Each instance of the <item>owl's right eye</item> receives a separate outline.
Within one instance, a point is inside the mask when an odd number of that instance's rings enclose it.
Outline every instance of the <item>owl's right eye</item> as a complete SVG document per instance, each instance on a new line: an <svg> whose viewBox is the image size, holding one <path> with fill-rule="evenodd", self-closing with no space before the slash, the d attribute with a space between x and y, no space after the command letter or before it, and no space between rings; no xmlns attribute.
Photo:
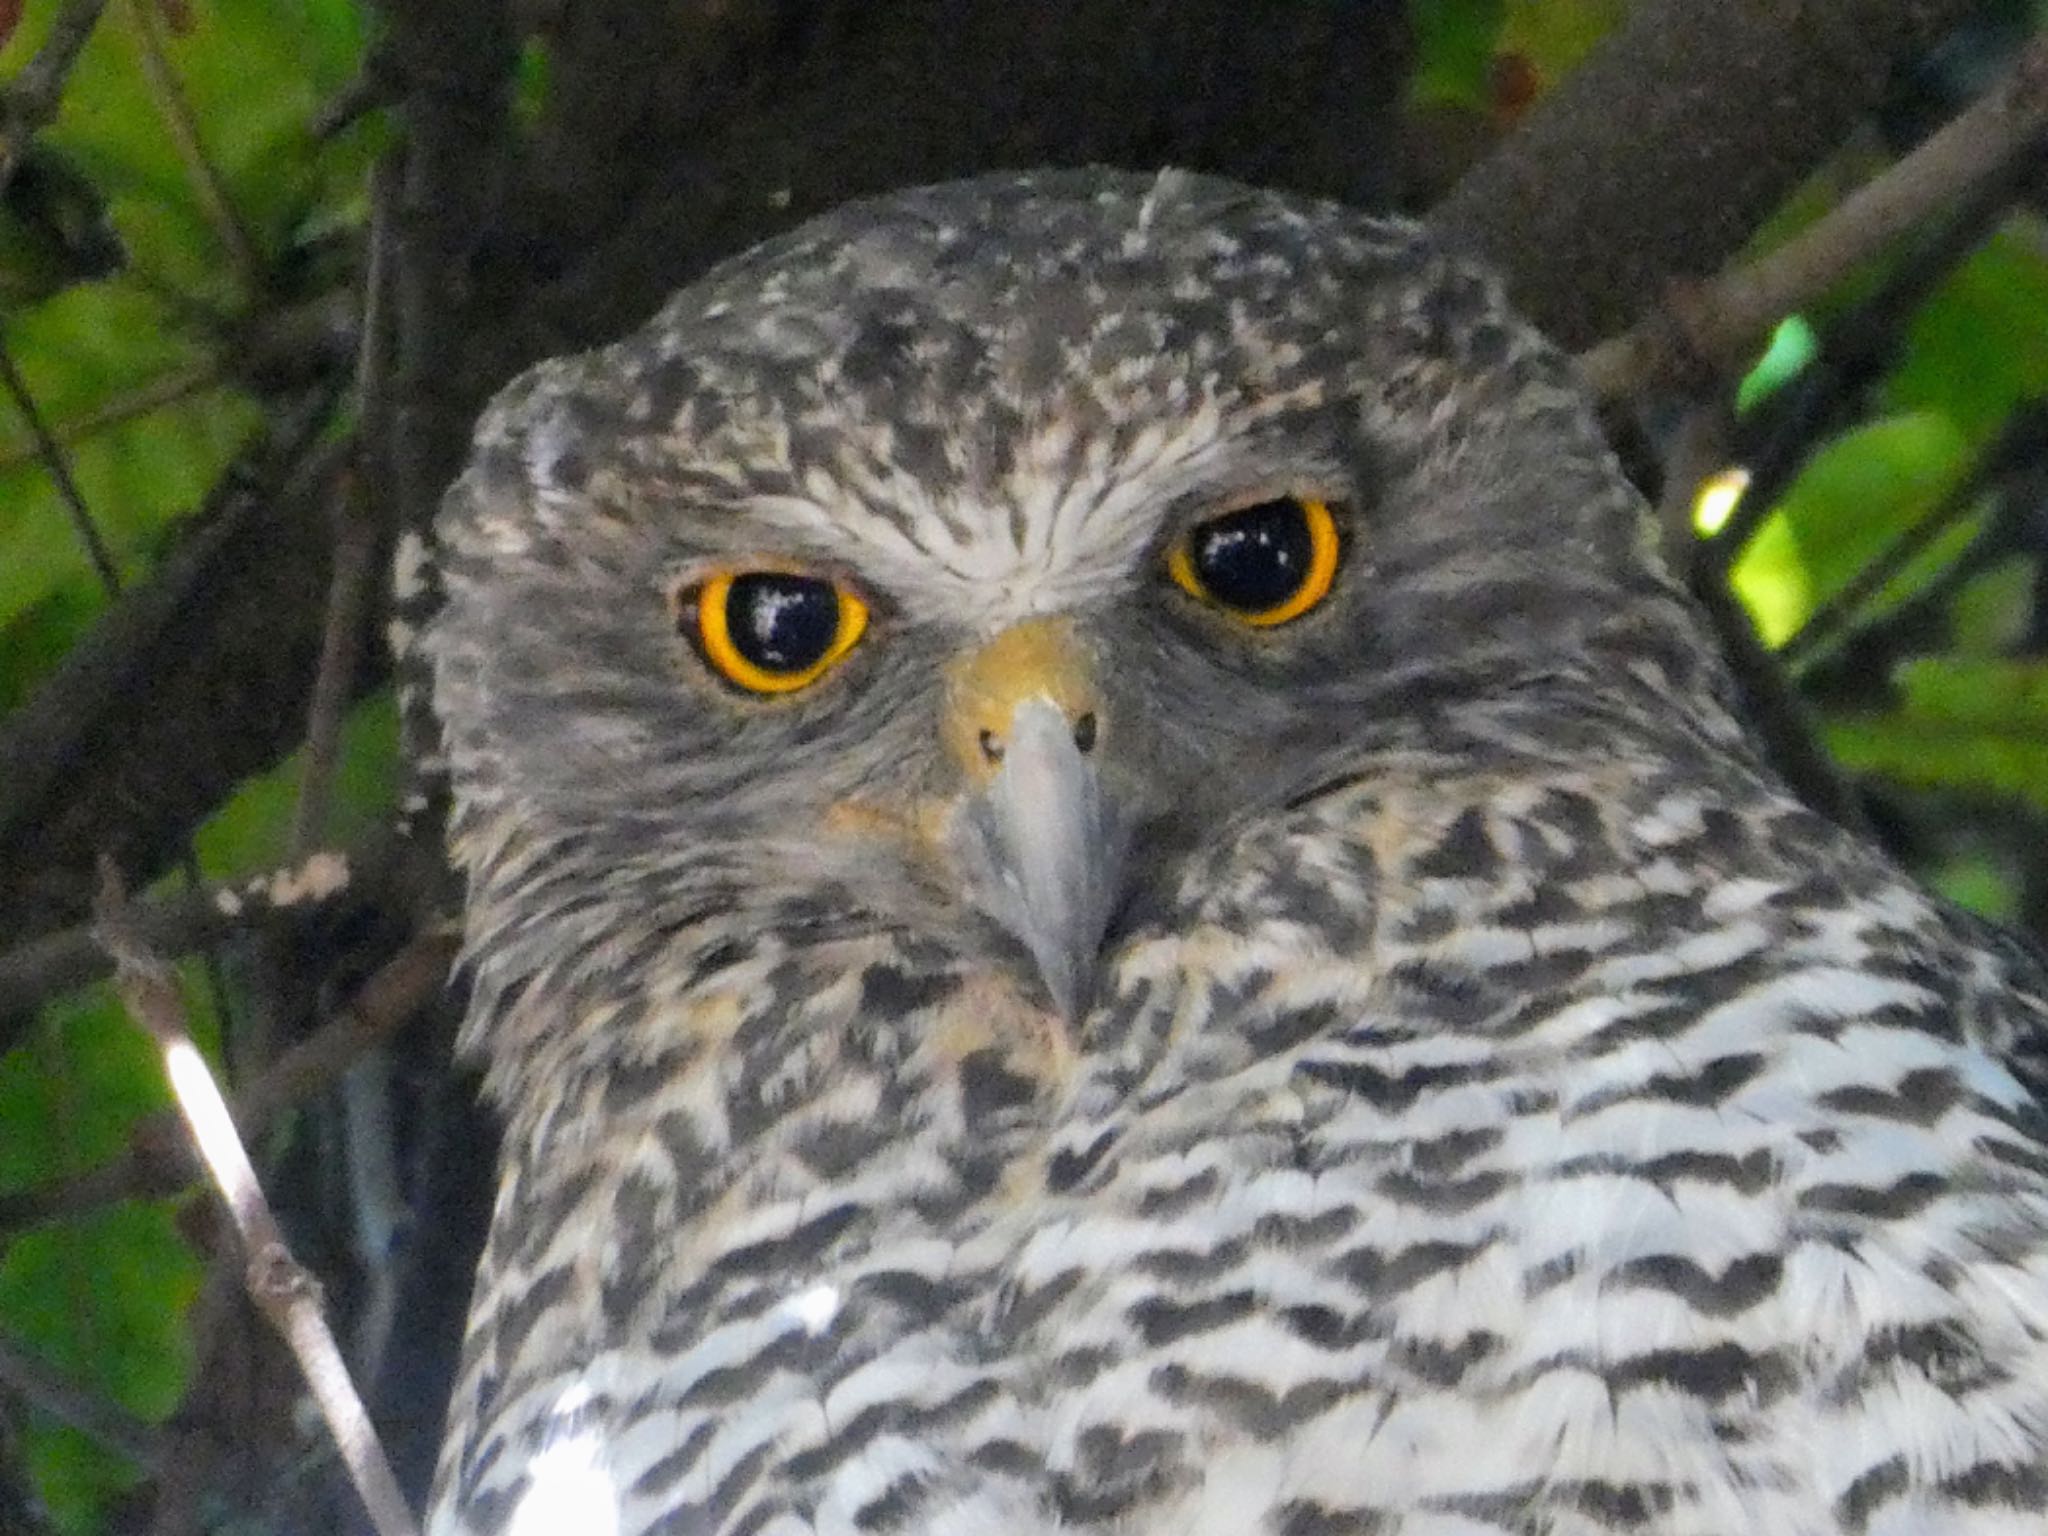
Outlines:
<svg viewBox="0 0 2048 1536"><path fill-rule="evenodd" d="M724 681L747 693L786 694L809 686L849 653L865 631L869 610L861 598L842 584L811 575L769 570L717 573L681 597L681 623L707 665Z"/></svg>

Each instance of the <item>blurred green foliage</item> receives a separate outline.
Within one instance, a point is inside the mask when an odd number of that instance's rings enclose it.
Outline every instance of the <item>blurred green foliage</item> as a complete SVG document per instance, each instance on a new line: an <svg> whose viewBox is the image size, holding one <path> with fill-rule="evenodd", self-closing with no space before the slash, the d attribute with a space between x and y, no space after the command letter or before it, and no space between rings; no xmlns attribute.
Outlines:
<svg viewBox="0 0 2048 1536"><path fill-rule="evenodd" d="M182 29L165 25L181 11L143 14L136 0L112 0L70 79L59 118L36 142L39 196L0 200L0 327L45 422L65 445L69 467L125 581L141 580L262 423L256 398L236 380L235 340L246 321L293 299L288 275L304 268L307 248L361 223L372 142L360 129L319 145L308 131L315 112L356 74L365 40L366 18L354 0L201 0ZM0 1253L0 1332L86 1389L146 1420L163 1420L182 1398L190 1366L183 1317L201 1282L200 1260L178 1229L179 1201L128 1201L5 1235ZM25 1042L0 1057L0 1196L33 1195L117 1156L141 1117L168 1105L160 1059L103 985L46 1006ZM0 403L0 714L21 703L109 601L17 411ZM20 1451L56 1530L89 1533L137 1473L83 1434L37 1412L24 1421ZM211 818L196 841L208 874L260 871L282 858L298 768L295 761L249 784ZM336 830L360 831L389 812L396 735L387 701L352 718L338 772ZM258 269L238 270L230 241L140 64L146 23L160 44ZM0 80L11 76L43 41L55 0L34 0L0 57ZM209 1050L219 1044L207 987L187 984L195 1031Z"/></svg>

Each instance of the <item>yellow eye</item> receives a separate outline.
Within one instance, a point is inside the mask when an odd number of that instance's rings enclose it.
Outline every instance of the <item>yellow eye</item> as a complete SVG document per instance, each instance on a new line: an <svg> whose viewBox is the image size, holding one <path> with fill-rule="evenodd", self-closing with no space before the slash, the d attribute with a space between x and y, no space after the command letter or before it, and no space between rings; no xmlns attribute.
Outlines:
<svg viewBox="0 0 2048 1536"><path fill-rule="evenodd" d="M869 621L867 605L849 589L823 578L777 571L720 572L706 580L684 601L683 622L706 663L725 681L749 693L772 694L794 692L813 683L855 646Z"/></svg>
<svg viewBox="0 0 2048 1536"><path fill-rule="evenodd" d="M1196 524L1169 550L1168 569L1175 583L1192 595L1252 625L1265 628L1286 623L1314 609L1330 592L1338 563L1339 541L1333 516L1324 501L1285 497L1258 503Z"/></svg>

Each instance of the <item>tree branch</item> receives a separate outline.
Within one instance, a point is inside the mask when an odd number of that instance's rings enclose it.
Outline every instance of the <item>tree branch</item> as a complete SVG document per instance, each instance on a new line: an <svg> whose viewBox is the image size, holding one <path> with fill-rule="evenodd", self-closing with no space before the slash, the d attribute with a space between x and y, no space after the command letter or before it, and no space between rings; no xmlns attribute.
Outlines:
<svg viewBox="0 0 2048 1536"><path fill-rule="evenodd" d="M129 926L119 881L108 861L97 916L101 938L116 963L117 985L133 1017L159 1044L177 1103L236 1227L248 1258L247 1287L255 1303L292 1349L379 1536L417 1536L417 1529L325 1320L317 1281L293 1256L267 1200L216 1083L193 1042L173 974Z"/></svg>
<svg viewBox="0 0 2048 1536"><path fill-rule="evenodd" d="M131 903L131 918L143 938L159 953L180 957L225 939L282 922L303 923L333 911L342 901L411 912L418 904L412 894L429 888L428 873L419 867L426 855L402 838L385 834L355 848L317 851L274 871L196 887L182 886L153 899ZM0 954L0 1052L16 1043L16 1022L45 1002L108 975L111 965L88 923L50 933Z"/></svg>
<svg viewBox="0 0 2048 1536"><path fill-rule="evenodd" d="M128 17L134 31L145 82L169 137L179 155L198 200L246 294L254 298L260 292L261 263L255 246L232 201L225 183L205 149L196 117L164 47L158 0L127 0Z"/></svg>
<svg viewBox="0 0 2048 1536"><path fill-rule="evenodd" d="M1577 349L1625 329L1660 300L1675 279L1716 270L1744 245L1759 224L1877 103L1894 68L1976 10L1973 0L1805 0L1799 4L1640 0L1623 24L1533 109L1514 135L1464 177L1431 216L1440 231L1501 267L1520 306L1560 344Z"/></svg>
<svg viewBox="0 0 2048 1536"><path fill-rule="evenodd" d="M289 439L276 452L286 467L244 473L223 485L219 504L148 578L125 594L24 703L0 722L0 931L25 939L78 918L90 905L92 859L105 850L143 870L161 869L196 823L238 779L275 761L300 733L298 707L315 669L329 550L315 530L332 495L347 444L304 445ZM315 400L297 438L325 415L325 402Z"/></svg>
<svg viewBox="0 0 2048 1536"><path fill-rule="evenodd" d="M1673 287L1665 308L1581 357L1581 370L1595 391L1608 398L1628 396L1656 383L1691 374L1719 375L1740 367L1759 350L1780 318L1826 293L1850 271L1929 218L1965 199L1980 184L2003 177L2016 160L2039 153L2048 139L2048 34L2027 48L2008 75L1972 106L1896 163L1853 193L1820 221L1782 246L1694 288Z"/></svg>
<svg viewBox="0 0 2048 1536"><path fill-rule="evenodd" d="M259 1142L278 1114L328 1089L366 1055L404 1027L444 987L459 944L453 934L436 930L413 939L382 965L323 1025L278 1056L236 1100L232 1119L245 1140ZM75 1176L0 1199L0 1235L124 1199L168 1196L190 1185L194 1172L176 1115L164 1111L138 1119L122 1153Z"/></svg>

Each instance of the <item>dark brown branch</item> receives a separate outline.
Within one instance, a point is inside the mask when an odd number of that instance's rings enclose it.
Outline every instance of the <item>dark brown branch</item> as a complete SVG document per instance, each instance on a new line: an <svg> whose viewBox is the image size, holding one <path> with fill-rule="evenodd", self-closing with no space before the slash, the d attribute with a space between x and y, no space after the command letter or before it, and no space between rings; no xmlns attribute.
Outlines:
<svg viewBox="0 0 2048 1536"><path fill-rule="evenodd" d="M357 420L353 473L345 476L335 510L338 525L320 658L309 707L303 771L288 846L296 858L313 848L325 821L344 717L353 694L370 604L370 590L380 551L388 550L396 509L388 473L389 417L389 299L395 174L387 161L372 174L369 250L356 378Z"/></svg>
<svg viewBox="0 0 2048 1536"><path fill-rule="evenodd" d="M403 527L424 527L463 455L469 415L479 403L460 394L460 359L478 297L475 258L503 192L507 91L514 46L504 8L494 4L388 5L389 45L409 84L398 110L406 135L390 272L394 341L389 467Z"/></svg>
<svg viewBox="0 0 2048 1536"><path fill-rule="evenodd" d="M291 1347L379 1536L416 1536L417 1529L325 1320L318 1281L293 1256L211 1074L192 1040L173 974L127 924L125 899L111 863L107 863L96 919L101 938L116 963L116 983L131 1014L161 1047L176 1101L236 1227L248 1260L246 1287L257 1306Z"/></svg>
<svg viewBox="0 0 2048 1536"><path fill-rule="evenodd" d="M299 701L313 676L329 554L323 539L309 536L332 493L346 445L305 448L287 440L278 452L290 469L257 471L224 487L220 503L142 584L130 590L0 726L0 932L26 938L77 920L90 905L92 861L104 849L146 871L163 867L192 827L238 779L275 761L298 735ZM317 399L306 413L307 428L326 410Z"/></svg>
<svg viewBox="0 0 2048 1536"><path fill-rule="evenodd" d="M0 94L0 192L4 192L35 134L55 116L61 102L64 85L81 49L94 31L106 0L67 0L54 19L42 47Z"/></svg>
<svg viewBox="0 0 2048 1536"><path fill-rule="evenodd" d="M1770 253L1690 289L1675 288L1666 307L1632 328L1590 350L1581 360L1583 374L1599 394L1616 399L1690 374L1722 375L1741 367L1759 350L1780 318L1824 295L1851 270L1933 216L1965 199L1981 184L2003 178L2015 162L2040 155L2048 129L2048 35L2027 48L2005 79L1931 138L1849 196L1825 218Z"/></svg>
<svg viewBox="0 0 2048 1536"><path fill-rule="evenodd" d="M429 881L415 865L423 855L396 836L383 836L357 847L312 853L281 869L198 887L181 887L153 900L132 903L132 920L154 951L176 957L206 948L223 939L284 923L303 924L330 912L343 901L410 911ZM108 975L111 966L87 924L48 934L0 954L0 1051L15 1044L12 1023L45 1002Z"/></svg>
<svg viewBox="0 0 2048 1536"><path fill-rule="evenodd" d="M1716 271L1740 249L1761 222L1877 102L1895 66L1977 11L1975 0L1812 0L1798 4L1710 4L1695 0L1643 0L1589 58L1534 108L1515 134L1463 178L1432 216L1440 230L1501 266L1521 306L1561 344L1578 349L1621 331L1659 303L1674 281Z"/></svg>

